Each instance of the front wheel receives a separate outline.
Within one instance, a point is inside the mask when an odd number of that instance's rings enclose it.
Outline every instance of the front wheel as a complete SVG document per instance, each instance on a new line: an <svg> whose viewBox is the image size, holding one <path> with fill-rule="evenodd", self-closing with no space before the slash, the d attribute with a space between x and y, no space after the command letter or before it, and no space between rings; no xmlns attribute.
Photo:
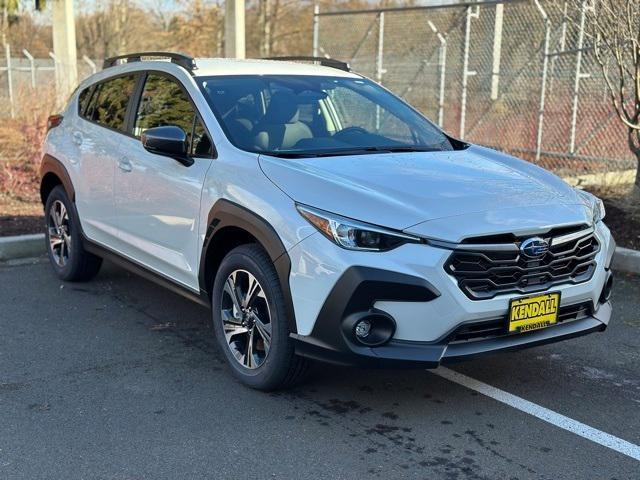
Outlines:
<svg viewBox="0 0 640 480"><path fill-rule="evenodd" d="M212 293L212 306L214 329L216 337L235 376L248 386L262 390L272 390L293 385L303 376L307 369L308 361L295 355L287 320L284 299L274 266L266 252L257 244L241 246L231 251L223 260L217 272Z"/></svg>

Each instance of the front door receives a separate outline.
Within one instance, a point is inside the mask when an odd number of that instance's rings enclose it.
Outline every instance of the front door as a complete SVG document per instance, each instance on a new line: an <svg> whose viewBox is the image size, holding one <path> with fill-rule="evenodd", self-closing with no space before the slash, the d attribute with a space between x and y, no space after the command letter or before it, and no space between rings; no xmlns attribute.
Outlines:
<svg viewBox="0 0 640 480"><path fill-rule="evenodd" d="M159 73L148 73L135 114L132 137L127 137L121 146L122 153L115 174L115 200L119 234L119 246L123 253L155 271L194 290L198 290L198 266L200 254L198 246L198 226L201 194L206 173L212 163L212 145L199 117L187 93L175 78ZM139 139L145 129L172 124L183 129L187 134L194 163L188 167L171 158L151 153L144 149Z"/></svg>

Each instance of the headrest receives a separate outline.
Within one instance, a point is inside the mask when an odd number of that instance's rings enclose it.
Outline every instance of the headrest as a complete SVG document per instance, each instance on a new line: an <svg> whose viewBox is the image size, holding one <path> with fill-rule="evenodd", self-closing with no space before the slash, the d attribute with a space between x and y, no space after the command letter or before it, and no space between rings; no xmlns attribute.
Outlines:
<svg viewBox="0 0 640 480"><path fill-rule="evenodd" d="M290 93L284 92L277 92L272 95L263 120L265 123L272 124L279 124L294 123L298 122L298 114L299 114L296 96Z"/></svg>

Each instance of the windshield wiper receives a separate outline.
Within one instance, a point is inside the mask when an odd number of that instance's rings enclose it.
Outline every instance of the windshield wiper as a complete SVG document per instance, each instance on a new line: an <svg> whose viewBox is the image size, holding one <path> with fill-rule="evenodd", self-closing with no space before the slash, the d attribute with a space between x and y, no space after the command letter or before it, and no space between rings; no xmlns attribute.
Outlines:
<svg viewBox="0 0 640 480"><path fill-rule="evenodd" d="M264 154L284 158L305 158L318 157L335 156L358 155L385 152L390 153L389 149L381 149L378 147L361 147L363 148L335 149L312 151L286 151L280 152L276 151L272 152L264 152Z"/></svg>
<svg viewBox="0 0 640 480"><path fill-rule="evenodd" d="M385 151L393 153L404 152L428 152L441 151L442 149L437 147L417 146L392 146L388 147L380 147Z"/></svg>
<svg viewBox="0 0 640 480"><path fill-rule="evenodd" d="M334 156L361 155L375 153L390 153L413 152L427 152L440 151L440 148L421 146L371 146L349 149L337 149L313 151L302 151L264 152L264 154L284 158L308 158Z"/></svg>

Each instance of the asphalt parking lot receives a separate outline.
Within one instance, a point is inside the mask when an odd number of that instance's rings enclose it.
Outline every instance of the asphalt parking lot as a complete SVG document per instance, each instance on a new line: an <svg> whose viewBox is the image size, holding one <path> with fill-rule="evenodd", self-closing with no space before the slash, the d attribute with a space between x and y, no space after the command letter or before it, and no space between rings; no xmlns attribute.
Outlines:
<svg viewBox="0 0 640 480"><path fill-rule="evenodd" d="M289 392L266 394L244 388L231 377L213 341L207 310L109 264L90 284L63 284L54 277L44 260L0 266L0 479L175 479L209 478L354 479L358 478L483 479L640 479L640 461L632 458L640 443L640 278L618 275L614 296L614 319L606 332L543 347L489 357L450 367L454 371L518 397L526 404L543 407L592 428L581 435L485 395L444 378L451 371L430 372L422 370L378 371L318 366L305 384ZM618 441L613 447L597 443L608 434Z"/></svg>

